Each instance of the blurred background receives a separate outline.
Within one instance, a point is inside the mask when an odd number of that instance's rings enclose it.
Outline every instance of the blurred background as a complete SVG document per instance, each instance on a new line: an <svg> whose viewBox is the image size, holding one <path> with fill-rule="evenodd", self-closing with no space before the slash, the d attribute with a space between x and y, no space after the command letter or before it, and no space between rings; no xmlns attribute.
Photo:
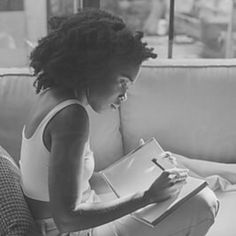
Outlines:
<svg viewBox="0 0 236 236"><path fill-rule="evenodd" d="M24 67L28 65L28 60L30 52L35 46L40 38L46 35L50 30L48 23L47 23L51 16L67 16L76 12L78 8L87 7L99 7L121 16L132 29L144 31L146 41L153 46L158 54L158 58L167 58L168 54L170 7L171 1L174 2L174 32L172 58L236 58L236 0L149 0L64 0L0 0L0 67Z"/></svg>

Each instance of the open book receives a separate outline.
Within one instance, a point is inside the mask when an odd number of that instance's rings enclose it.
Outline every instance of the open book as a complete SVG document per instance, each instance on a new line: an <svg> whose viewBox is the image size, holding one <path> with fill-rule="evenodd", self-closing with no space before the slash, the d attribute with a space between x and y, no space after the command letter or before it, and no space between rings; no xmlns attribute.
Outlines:
<svg viewBox="0 0 236 236"><path fill-rule="evenodd" d="M161 157L164 151L155 139L154 137L144 144L131 152L101 172L106 181L116 196L118 198L132 194L139 191L143 191L148 189L156 178L161 174L163 170L152 162L152 158L156 158L158 162L163 169L168 169L176 167L166 158ZM163 219L176 209L181 204L204 188L207 184L204 180L195 178L189 176L186 180L187 183L182 186L178 195L174 197L159 203L150 205L132 213L135 218L152 226L156 225Z"/></svg>

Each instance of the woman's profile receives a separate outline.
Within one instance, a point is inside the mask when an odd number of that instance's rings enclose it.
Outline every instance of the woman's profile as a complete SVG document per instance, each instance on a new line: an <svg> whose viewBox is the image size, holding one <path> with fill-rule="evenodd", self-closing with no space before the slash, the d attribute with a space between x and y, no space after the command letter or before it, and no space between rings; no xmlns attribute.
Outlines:
<svg viewBox="0 0 236 236"><path fill-rule="evenodd" d="M103 202L91 188L89 180L94 173L94 157L89 145L89 121L85 106L90 105L94 111L101 113L108 110L117 109L123 101L127 100L127 91L135 82L142 62L150 58L155 58L156 54L142 40L143 36L142 32L132 32L120 18L102 10L82 10L61 22L49 35L40 40L38 45L31 54L31 65L36 76L35 85L38 98L23 129L20 165L22 176L22 189L41 233L48 236L59 235L88 235L115 236L138 235L155 236L179 235L200 236L205 235L213 223L217 209L217 201L212 191L207 188L169 217L154 228L148 226L133 219L129 214L152 203L157 203L177 194L179 186L185 180L177 178L181 174L187 178L187 169L177 169L166 170L146 191L133 193L132 195L119 199ZM170 178L173 174L176 179Z"/></svg>

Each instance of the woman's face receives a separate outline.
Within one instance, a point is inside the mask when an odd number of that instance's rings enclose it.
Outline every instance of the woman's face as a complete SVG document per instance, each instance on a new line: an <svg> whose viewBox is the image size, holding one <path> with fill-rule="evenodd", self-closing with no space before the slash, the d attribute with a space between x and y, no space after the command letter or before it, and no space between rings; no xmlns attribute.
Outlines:
<svg viewBox="0 0 236 236"><path fill-rule="evenodd" d="M123 66L116 67L113 71L108 79L106 79L106 83L102 83L94 84L90 87L87 96L88 102L93 109L94 110L99 113L109 110L116 110L120 105L123 102L127 99L127 91L135 82L140 69L140 65L127 65Z"/></svg>

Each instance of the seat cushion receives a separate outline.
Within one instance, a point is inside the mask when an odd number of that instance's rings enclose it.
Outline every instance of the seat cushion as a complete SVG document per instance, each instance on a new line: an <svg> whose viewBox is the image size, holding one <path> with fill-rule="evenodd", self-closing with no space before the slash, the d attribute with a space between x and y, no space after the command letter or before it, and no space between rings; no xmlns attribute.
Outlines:
<svg viewBox="0 0 236 236"><path fill-rule="evenodd" d="M123 146L122 139L120 131L120 119L118 111L113 111L107 112L103 114L99 114L92 110L93 109L88 105L87 110L89 115L90 123L90 139L91 149L93 150L95 159L95 171L99 171L105 168L123 156Z"/></svg>
<svg viewBox="0 0 236 236"><path fill-rule="evenodd" d="M0 195L0 235L3 236L18 235L16 236L31 235L38 235L35 233L33 233L34 229L34 221L27 204L25 201L20 185L20 174L19 170L14 161L6 151L0 146L0 190L1 188Z"/></svg>
<svg viewBox="0 0 236 236"><path fill-rule="evenodd" d="M220 202L220 206L219 211L214 224L210 229L207 235L208 236L220 236L224 235L229 236L235 236L236 228L236 224L234 223L235 217L236 201L236 191L231 191L233 192L216 192L216 194Z"/></svg>

